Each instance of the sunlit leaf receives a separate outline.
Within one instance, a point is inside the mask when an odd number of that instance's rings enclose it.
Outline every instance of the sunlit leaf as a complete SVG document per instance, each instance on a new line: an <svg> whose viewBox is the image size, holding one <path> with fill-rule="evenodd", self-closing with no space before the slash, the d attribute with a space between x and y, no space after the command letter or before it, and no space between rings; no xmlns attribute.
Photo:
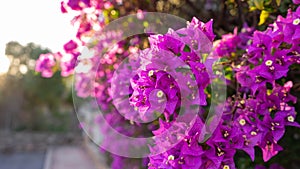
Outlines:
<svg viewBox="0 0 300 169"><path fill-rule="evenodd" d="M277 7L278 6L280 6L281 2L281 0L276 0Z"/></svg>
<svg viewBox="0 0 300 169"><path fill-rule="evenodd" d="M254 3L257 9L262 10L264 9L264 0L254 0Z"/></svg>
<svg viewBox="0 0 300 169"><path fill-rule="evenodd" d="M272 0L265 0L264 3L264 5L270 5L272 2Z"/></svg>
<svg viewBox="0 0 300 169"><path fill-rule="evenodd" d="M249 9L250 12L255 10L258 9L254 6L251 6Z"/></svg>
<svg viewBox="0 0 300 169"><path fill-rule="evenodd" d="M269 17L270 13L268 11L264 10L262 10L260 16L260 20L258 24L259 25L260 25L264 24L268 17Z"/></svg>

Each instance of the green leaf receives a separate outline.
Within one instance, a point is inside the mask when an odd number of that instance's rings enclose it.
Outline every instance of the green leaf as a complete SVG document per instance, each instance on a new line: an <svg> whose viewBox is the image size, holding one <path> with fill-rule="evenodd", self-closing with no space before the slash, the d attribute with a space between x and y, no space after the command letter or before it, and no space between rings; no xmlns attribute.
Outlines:
<svg viewBox="0 0 300 169"><path fill-rule="evenodd" d="M181 37L186 37L187 35L186 34L182 34L177 32L177 35Z"/></svg>
<svg viewBox="0 0 300 169"><path fill-rule="evenodd" d="M267 5L270 5L272 2L272 0L265 0L264 3L265 7Z"/></svg>
<svg viewBox="0 0 300 169"><path fill-rule="evenodd" d="M249 9L250 13L252 11L255 11L257 8L254 6L250 6Z"/></svg>
<svg viewBox="0 0 300 169"><path fill-rule="evenodd" d="M186 66L177 67L175 70L177 72L186 73L190 71L191 70L189 66L186 65Z"/></svg>
<svg viewBox="0 0 300 169"><path fill-rule="evenodd" d="M264 9L264 0L254 0L254 3L257 9L262 10Z"/></svg>
<svg viewBox="0 0 300 169"><path fill-rule="evenodd" d="M205 62L208 56L208 54L207 53L203 53L202 55L202 59L204 63Z"/></svg>
<svg viewBox="0 0 300 169"><path fill-rule="evenodd" d="M199 109L199 105L195 104L197 105L190 105L190 109L196 110L194 109Z"/></svg>
<svg viewBox="0 0 300 169"><path fill-rule="evenodd" d="M186 52L191 52L191 50L189 46L187 45L185 45L183 51Z"/></svg>
<svg viewBox="0 0 300 169"><path fill-rule="evenodd" d="M253 1L254 0L249 0L248 2L247 0L249 7L249 11L253 11L257 9Z"/></svg>
<svg viewBox="0 0 300 169"><path fill-rule="evenodd" d="M276 0L277 7L278 6L280 6L281 2L281 0Z"/></svg>
<svg viewBox="0 0 300 169"><path fill-rule="evenodd" d="M259 25L260 25L264 24L268 17L269 17L270 13L268 11L264 10L262 10L260 16L260 20L258 24Z"/></svg>
<svg viewBox="0 0 300 169"><path fill-rule="evenodd" d="M229 80L232 80L232 75L231 74L227 74L226 76L225 74L225 78Z"/></svg>
<svg viewBox="0 0 300 169"><path fill-rule="evenodd" d="M205 133L204 138L200 143L205 143L211 136L211 134L206 134Z"/></svg>

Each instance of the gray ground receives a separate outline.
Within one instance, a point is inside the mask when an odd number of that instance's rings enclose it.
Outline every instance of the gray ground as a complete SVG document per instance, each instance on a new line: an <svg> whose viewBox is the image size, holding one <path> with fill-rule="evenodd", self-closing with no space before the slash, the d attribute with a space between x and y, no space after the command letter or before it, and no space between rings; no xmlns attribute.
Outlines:
<svg viewBox="0 0 300 169"><path fill-rule="evenodd" d="M107 169L101 155L99 155L99 148L95 146L95 147L89 144L91 143L82 137L81 133L64 133L60 134L52 133L42 133L20 132L0 132L0 169L97 169Z"/></svg>
<svg viewBox="0 0 300 169"><path fill-rule="evenodd" d="M86 149L81 146L69 146L58 146L49 148L46 152L22 152L0 153L0 169L96 169L97 167L90 154L88 154Z"/></svg>
<svg viewBox="0 0 300 169"><path fill-rule="evenodd" d="M4 153L6 154L1 153L0 156L0 169L42 169L43 167L45 155L45 152L26 152L22 153Z"/></svg>

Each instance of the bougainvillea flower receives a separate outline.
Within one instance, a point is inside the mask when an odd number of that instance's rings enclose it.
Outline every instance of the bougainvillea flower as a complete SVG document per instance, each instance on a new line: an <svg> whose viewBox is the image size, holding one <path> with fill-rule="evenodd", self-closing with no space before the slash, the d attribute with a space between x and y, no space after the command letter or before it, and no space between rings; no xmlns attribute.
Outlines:
<svg viewBox="0 0 300 169"><path fill-rule="evenodd" d="M283 85L281 79L286 76L292 64L300 62L300 34L300 6L296 11L288 10L286 17L279 16L275 22L264 31L254 31L245 25L239 34L236 28L232 34L223 35L219 43L215 43L215 49L211 52L215 36L212 29L212 20L204 24L195 17L183 28L176 30L170 29L166 34L158 35L151 35L149 39L150 47L139 52L138 47L143 41L136 36L129 42L120 42L115 45L111 45L115 39L120 38L122 33L113 31L96 33L98 41L94 48L97 52L86 59L91 63L100 63L98 67L92 64L87 71L77 72L75 89L80 97L93 96L100 106L105 120L118 132L127 136L134 136L148 134L152 132L156 144L150 148L150 153L161 152L149 158L148 168L155 169L159 168L174 169L235 169L234 157L237 149L248 153L251 159L255 159L255 145L263 150L263 160L267 161L283 149L276 143L282 138L286 126L300 126L296 121L296 115L295 108L290 105L296 102L296 98L289 93L293 85L289 82ZM66 13L68 9L80 10L81 14L74 18L73 23L79 25L76 40L72 40L65 44L64 48L67 55L51 58L39 58L37 70L50 76L56 60L60 62L62 76L72 75L77 59L77 40L83 41L95 32L90 30L97 26L103 27L107 20L105 12L110 11L113 16L115 4L121 5L123 0L110 1L68 0L68 3L62 3L61 10ZM209 86L213 80L219 80L217 73L213 71L213 66L220 66L215 62L218 55L224 62L220 63L231 76L227 80L228 84L233 84L239 87L234 95L218 106L226 105L224 109L218 109L214 117L209 116L206 108L213 103ZM96 122L107 139L102 143L113 148L116 152L121 149L129 151L130 147L123 144L118 139L112 139L107 126L103 126L104 120L96 118ZM135 165L128 167L125 158L113 155L113 168L134 168ZM145 122L154 117L159 119L152 123L144 125L136 121L136 116ZM97 76L95 81L89 83L89 76L85 74L89 70ZM129 64L124 66L118 61L129 57ZM138 9L138 20L145 17ZM129 28L135 26L135 22L128 24ZM196 113L188 116L193 109ZM222 118L219 122L216 116ZM181 118L184 122L176 121ZM108 52L102 55L103 50ZM79 63L78 67L85 66ZM147 134L145 129L150 130ZM95 57L100 55L104 57Z"/></svg>
<svg viewBox="0 0 300 169"><path fill-rule="evenodd" d="M73 9L74 10L80 10L84 7L89 7L90 5L90 0L69 0L67 4L67 5Z"/></svg>
<svg viewBox="0 0 300 169"><path fill-rule="evenodd" d="M35 70L38 72L41 72L42 77L49 78L53 76L53 70L52 70L56 64L56 63L55 59L54 54L50 54L50 53L48 54L41 54L37 61L36 62Z"/></svg>
<svg viewBox="0 0 300 169"><path fill-rule="evenodd" d="M260 124L260 125L259 129L263 131L270 131L267 133L273 137L275 141L277 141L283 136L285 131L283 119L279 118L272 119L270 116L271 115L265 115L263 120Z"/></svg>
<svg viewBox="0 0 300 169"><path fill-rule="evenodd" d="M79 55L79 53L74 53L72 54L66 54L62 56L60 63L61 71L61 75L64 77L66 77L74 73L74 69L76 65L77 59L77 58Z"/></svg>
<svg viewBox="0 0 300 169"><path fill-rule="evenodd" d="M195 17L193 17L191 22L189 23L191 24L188 24L187 28L193 27L197 27L199 30L203 31L208 38L212 43L213 39L214 41L215 35L213 32L213 20L211 20L206 23L204 23L199 20Z"/></svg>
<svg viewBox="0 0 300 169"><path fill-rule="evenodd" d="M64 49L67 53L71 53L74 52L74 51L78 46L76 42L72 40L71 40L64 45Z"/></svg>
<svg viewBox="0 0 300 169"><path fill-rule="evenodd" d="M267 134L264 138L263 136L262 141L260 145L259 145L262 150L263 156L263 160L266 162L274 156L278 154L279 151L283 150L283 148L277 144L277 143L273 138L272 134L268 133L270 134Z"/></svg>
<svg viewBox="0 0 300 169"><path fill-rule="evenodd" d="M296 4L300 4L300 0L293 0L293 3Z"/></svg>

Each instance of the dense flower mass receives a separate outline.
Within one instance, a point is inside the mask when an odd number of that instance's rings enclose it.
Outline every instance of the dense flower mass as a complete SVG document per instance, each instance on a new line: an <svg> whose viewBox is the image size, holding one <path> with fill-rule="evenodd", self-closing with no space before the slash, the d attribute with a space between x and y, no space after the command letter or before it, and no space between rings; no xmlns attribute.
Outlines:
<svg viewBox="0 0 300 169"><path fill-rule="evenodd" d="M255 159L254 148L256 145L262 149L264 161L267 161L283 149L276 143L284 136L285 126L290 125L300 127L295 121L295 109L287 103L296 103L296 98L290 95L289 93L293 83L289 81L282 86L275 82L286 75L290 65L298 61L294 59L299 49L299 40L295 37L294 33L283 36L285 31L278 28L279 24L282 28L286 28L286 25L291 25L290 32L297 32L300 27L292 26L294 20L298 20L298 9L295 13L289 12L287 18L279 17L276 23L265 32L256 31L250 39L252 41L251 45L247 47L247 52L242 59L246 60L253 65L251 69L245 61L241 61L246 65L240 65L236 70L237 81L242 85L236 100L229 100L227 109L224 113L223 121L219 125L213 135L204 145L200 146L197 142L197 136L201 131L199 127L197 135L187 135L183 141L172 149L161 155L150 158L149 168L235 168L233 157L237 149L247 152L253 161ZM235 35L225 35L217 47L216 54L221 57L229 56L236 51L236 44L241 45L242 41L235 31ZM193 156L192 160L183 152L187 151L182 144L187 144L191 147L192 154L198 154ZM288 46L290 42L291 48L287 49L278 47L284 43ZM272 88L268 88L266 84L271 84ZM175 50L176 46L168 48ZM281 35L280 40L276 35ZM164 129L166 125L161 124ZM166 43L170 45L175 43Z"/></svg>
<svg viewBox="0 0 300 169"><path fill-rule="evenodd" d="M223 35L221 40L215 42L215 47L214 51L215 55L219 56L220 57L228 57L234 54L237 50L238 49L242 49L242 50L246 49L248 44L247 44L254 30L246 25L245 24L240 33L236 32L239 30L236 28L234 29L234 33L232 34L227 34Z"/></svg>
<svg viewBox="0 0 300 169"><path fill-rule="evenodd" d="M284 135L287 126L300 127L296 120L296 111L294 105L298 99L290 93L295 83L285 78L293 65L300 64L300 6L295 11L289 10L286 17L279 16L273 24L269 25L265 31L258 31L245 24L239 33L237 27L232 34L226 34L219 40L215 40L212 20L204 23L195 18L188 22L186 27L176 30L170 29L166 34L152 35L148 38L149 45L145 45L144 39L137 36L128 41L124 40L116 43L113 41L121 36L122 32L108 32L99 34L93 31L101 30L110 19L105 15L108 9L113 16L114 12L114 5L121 5L122 1L71 0L62 3L61 9L65 14L69 9L83 12L74 18L74 22L80 21L79 29L77 35L78 41L72 39L64 45L64 54L42 54L36 63L36 71L41 73L42 77L52 77L55 65L59 65L62 76L69 76L75 72L75 89L78 96L84 98L91 97L95 98L107 123L120 133L127 136L155 136L155 146L148 146L152 155L142 161L131 161L124 157L113 155L112 168L142 168L159 169L232 169L237 168L234 158L238 150L243 151L248 154L251 160L255 160L255 147L261 148L263 161L267 162L284 149L278 144ZM214 68L222 65L229 74L226 78L226 85L236 85L235 91L232 96L228 96L226 102L218 105L225 108L220 110L221 120L209 119L208 110L212 103L210 87L213 81L222 80ZM121 148L130 151L130 147L125 146L118 140L107 140L102 144L106 145L113 144L116 152ZM99 130L109 138L110 132L107 126L103 126L104 120L97 117L95 121L99 126ZM186 113L195 109L199 108L188 123L178 120L183 117L190 118ZM96 42L87 43L84 38L92 35L99 36ZM171 130L180 133L180 140L172 138L167 134ZM91 46L90 51L83 50L81 54L77 49L82 45ZM283 169L279 164L273 164L269 169ZM258 165L254 169L266 169L266 167ZM139 50L142 44L147 48L143 50ZM213 130L208 138L206 132ZM144 17L140 11L138 18ZM300 2L294 0L295 5ZM186 109L182 115L182 109Z"/></svg>
<svg viewBox="0 0 300 169"><path fill-rule="evenodd" d="M41 75L44 77L49 78L53 76L53 68L56 64L55 58L53 54L42 54L36 62L36 66L35 69L37 72L41 72Z"/></svg>

